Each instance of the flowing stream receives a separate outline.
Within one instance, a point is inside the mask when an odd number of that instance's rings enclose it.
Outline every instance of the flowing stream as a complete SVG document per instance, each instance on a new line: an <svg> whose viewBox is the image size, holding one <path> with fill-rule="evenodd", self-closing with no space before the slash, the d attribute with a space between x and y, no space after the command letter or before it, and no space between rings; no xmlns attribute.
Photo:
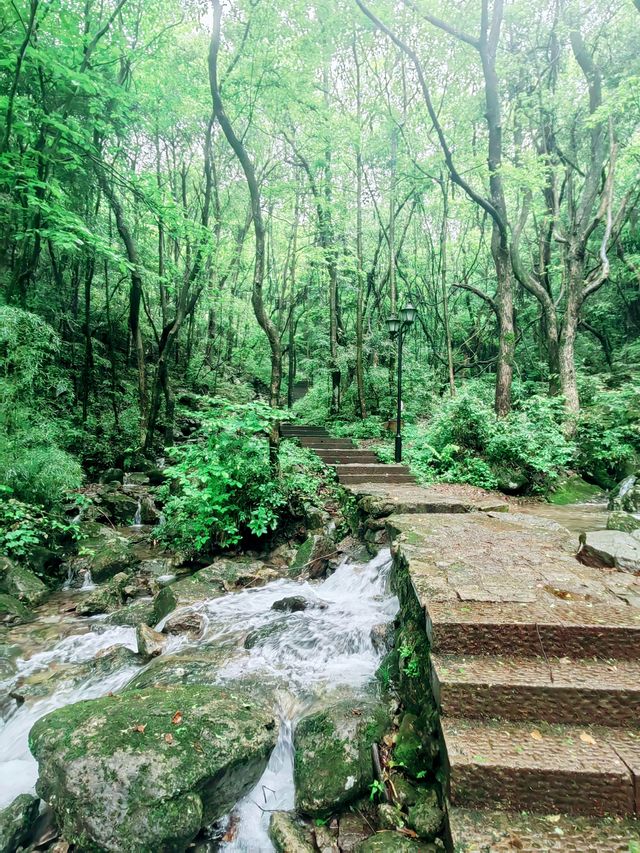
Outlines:
<svg viewBox="0 0 640 853"><path fill-rule="evenodd" d="M315 583L279 579L262 587L198 602L190 608L202 614L205 628L198 640L186 635L171 636L163 654L208 656L221 662L217 678L221 682L246 680L248 688L275 701L280 724L279 740L263 775L255 787L212 832L211 848L231 853L265 853L273 849L266 833L271 810L294 808L293 735L296 722L307 711L337 698L362 696L372 685L381 656L372 639L372 627L390 622L397 611L397 600L389 591L390 554L386 548L367 564L345 560L326 581ZM33 790L38 769L28 750L28 731L39 717L66 704L120 690L143 668L129 651L136 648L134 628L110 626L102 618L84 619L69 615L69 599L82 594L82 590L55 601L52 609L41 608L39 620L6 633L7 648L15 650L12 672L0 671L0 689L3 696L15 695L0 703L0 809L20 793ZM305 609L293 613L271 608L274 603L293 596L305 599Z"/></svg>

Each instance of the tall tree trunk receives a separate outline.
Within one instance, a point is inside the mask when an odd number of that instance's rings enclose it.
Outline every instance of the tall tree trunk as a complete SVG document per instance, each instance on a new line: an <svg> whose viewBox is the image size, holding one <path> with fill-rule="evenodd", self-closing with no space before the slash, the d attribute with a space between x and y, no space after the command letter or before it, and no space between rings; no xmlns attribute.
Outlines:
<svg viewBox="0 0 640 853"><path fill-rule="evenodd" d="M105 174L103 165L99 164L96 171L99 183L103 193L107 197L115 218L116 227L124 245L128 260L131 266L130 277L129 306L129 328L132 342L136 355L138 382L138 391L140 418L140 436L141 446L145 446L147 439L147 428L148 398L146 376L145 353L140 320L140 313L143 289L142 266L134 238L126 220L122 206Z"/></svg>
<svg viewBox="0 0 640 853"><path fill-rule="evenodd" d="M255 260L252 293L252 304L257 321L267 337L271 352L270 405L276 408L279 404L282 359L280 338L277 330L265 308L263 294L265 259L265 230L262 213L260 191L253 164L242 141L236 134L225 112L218 85L218 56L220 48L221 22L221 0L213 0L213 24L208 63L210 84L214 113L228 142L240 164L244 173L251 201L251 212L255 235ZM279 425L275 423L270 436L270 457L272 466L277 468L277 458L279 442Z"/></svg>

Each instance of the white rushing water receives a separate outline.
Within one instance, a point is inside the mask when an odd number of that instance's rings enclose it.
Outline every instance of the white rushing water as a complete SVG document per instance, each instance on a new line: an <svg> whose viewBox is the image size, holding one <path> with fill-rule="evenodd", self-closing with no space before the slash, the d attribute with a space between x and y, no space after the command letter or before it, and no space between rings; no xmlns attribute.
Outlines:
<svg viewBox="0 0 640 853"><path fill-rule="evenodd" d="M345 559L329 579L316 583L280 579L263 587L225 595L193 606L204 617L205 631L198 641L185 635L171 636L164 654L187 652L197 648L199 656L206 655L207 648L226 648L230 653L219 674L221 681L249 679L269 686L276 691L280 731L277 744L260 782L237 805L222 826L227 838L218 848L226 853L266 853L273 850L267 831L271 811L294 808L293 761L293 734L296 722L306 710L330 700L330 693L359 696L373 680L381 658L372 641L371 628L392 621L399 604L389 591L390 554L386 550L367 563L352 563ZM126 664L106 676L87 671L86 679L72 682L62 674L47 697L23 702L0 726L0 809L20 793L33 790L38 769L28 750L27 735L35 721L52 710L83 699L94 698L121 689L141 668ZM135 632L133 628L108 626L100 619L93 619L89 632L65 637L50 648L17 662L17 675L0 686L8 692L17 678L23 679L55 667L87 664L113 645L136 649ZM273 603L291 596L304 597L308 606L298 613L272 610ZM255 640L249 650L243 648L248 634ZM86 632L87 620L77 620Z"/></svg>
<svg viewBox="0 0 640 853"><path fill-rule="evenodd" d="M220 849L228 853L265 853L273 850L267 831L271 812L275 810L291 810L294 804L293 761L293 729L303 710L312 703L317 704L336 688L358 695L374 677L381 658L372 641L371 628L392 620L398 609L397 599L389 593L390 554L385 550L367 564L358 564L345 560L327 580L317 585L278 581L260 589L209 602L205 608L209 621L205 641L212 636L224 637L226 631L232 631L234 623L243 614L248 632L270 625L284 617L283 628L268 635L251 649L249 658L235 659L222 670L221 677L239 678L258 674L275 677L288 687L289 703L279 702L281 721L279 740L265 772L255 787L237 806L229 819L234 828L232 840L223 843ZM271 605L280 598L303 595L312 605L302 612L284 614L271 610Z"/></svg>

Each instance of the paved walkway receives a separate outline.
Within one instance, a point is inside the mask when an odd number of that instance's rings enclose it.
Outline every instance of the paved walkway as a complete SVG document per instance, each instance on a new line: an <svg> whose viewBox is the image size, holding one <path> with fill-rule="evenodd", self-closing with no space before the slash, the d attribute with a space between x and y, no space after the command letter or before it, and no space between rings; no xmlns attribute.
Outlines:
<svg viewBox="0 0 640 853"><path fill-rule="evenodd" d="M425 630L431 646L431 686L440 710L441 737L448 778L447 792L451 850L468 852L543 851L636 853L640 849L640 811L640 578L629 572L585 566L576 559L578 540L557 524L531 515L504 513L510 507L491 497L469 496L464 489L420 488L407 469L380 465L375 456L346 439L332 439L322 428L283 428L337 469L340 481L356 496L374 530L386 525L396 560L407 567L416 597L425 615Z"/></svg>

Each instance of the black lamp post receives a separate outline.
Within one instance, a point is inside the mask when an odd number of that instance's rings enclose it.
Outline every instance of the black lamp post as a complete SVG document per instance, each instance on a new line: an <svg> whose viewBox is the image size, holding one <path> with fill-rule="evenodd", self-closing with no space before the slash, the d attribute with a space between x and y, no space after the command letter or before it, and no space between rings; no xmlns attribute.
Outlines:
<svg viewBox="0 0 640 853"><path fill-rule="evenodd" d="M402 438L401 434L402 412L402 362L404 333L413 323L418 310L409 302L400 312L400 317L393 313L387 320L388 329L393 340L397 335L398 343L397 380L397 410L395 444L395 462L399 464L402 460Z"/></svg>

